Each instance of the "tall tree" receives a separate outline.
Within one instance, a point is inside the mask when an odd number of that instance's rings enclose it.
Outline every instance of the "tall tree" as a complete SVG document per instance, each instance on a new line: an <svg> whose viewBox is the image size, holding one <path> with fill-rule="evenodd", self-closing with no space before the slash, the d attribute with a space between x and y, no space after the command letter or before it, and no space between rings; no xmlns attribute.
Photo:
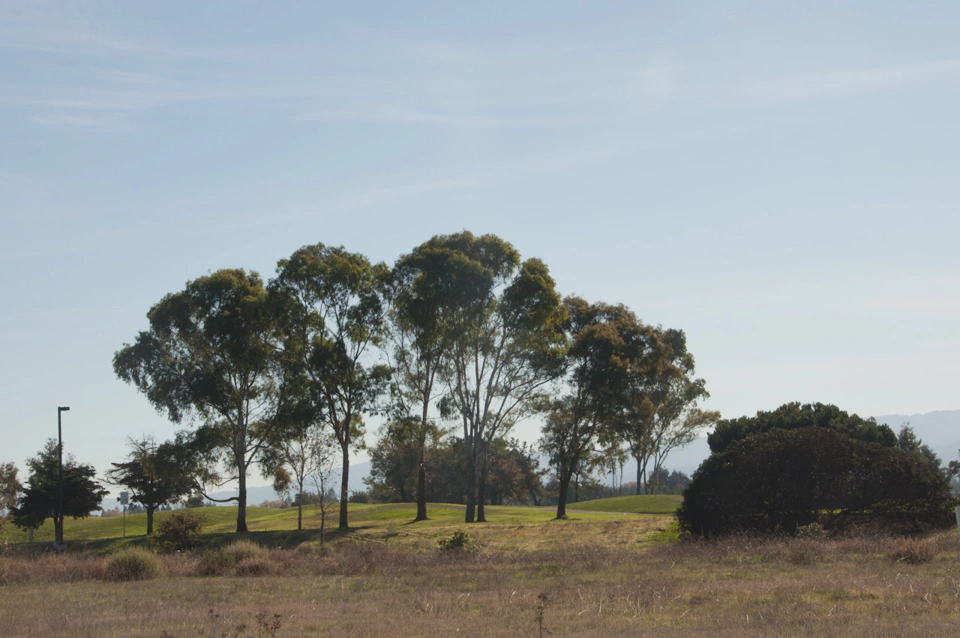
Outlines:
<svg viewBox="0 0 960 638"><path fill-rule="evenodd" d="M537 259L522 260L513 246L494 235L475 236L465 231L451 235L437 235L417 248L401 262L413 271L420 289L441 291L438 317L445 335L449 367L444 373L445 391L442 412L460 419L467 460L466 522L483 522L488 447L491 441L506 434L516 421L530 414L542 403L544 387L561 374L566 341L562 328L565 313L546 265Z"/></svg>
<svg viewBox="0 0 960 638"><path fill-rule="evenodd" d="M159 447L151 436L145 436L139 440L128 439L131 451L126 462L112 463L112 468L105 473L109 483L128 487L131 493L130 500L143 506L147 515L147 535L151 535L153 531L154 512L162 505L173 503L188 495L193 487L193 482L171 450L170 443Z"/></svg>
<svg viewBox="0 0 960 638"><path fill-rule="evenodd" d="M372 265L363 255L348 252L343 248L317 244L299 249L289 258L278 262L278 273L270 288L284 300L286 341L290 367L302 381L303 390L316 419L322 419L332 430L340 446L342 459L339 528L348 527L349 467L350 451L363 446L363 415L377 409L378 399L384 394L390 375L389 366L374 363L374 350L382 344L385 330L386 299L390 276L389 268L383 264Z"/></svg>
<svg viewBox="0 0 960 638"><path fill-rule="evenodd" d="M653 367L654 372L643 385L635 386L625 407L613 421L618 435L627 445L637 462L637 495L648 486L647 471L650 466L654 493L659 472L670 452L693 441L699 433L721 418L718 412L704 411L699 408L700 402L709 397L704 380L693 378L695 363L692 354L687 350L685 333L680 330L656 328L651 352L657 359Z"/></svg>
<svg viewBox="0 0 960 638"><path fill-rule="evenodd" d="M571 338L564 394L551 402L540 445L556 468L559 487L557 518L565 517L567 494L571 479L586 455L591 454L600 437L609 438L614 419L636 396L657 371L659 343L656 330L641 323L631 311L622 305L590 304L580 298L568 297L564 302L570 319L566 325Z"/></svg>
<svg viewBox="0 0 960 638"><path fill-rule="evenodd" d="M36 457L29 459L27 465L30 473L18 504L12 511L12 520L18 527L34 529L40 526L49 518L54 519L56 538L62 538L64 517L83 518L99 508L103 498L108 493L95 479L96 472L92 465L78 464L71 454L64 460L62 471L62 518L60 512L59 467L59 446L56 440L50 439Z"/></svg>
<svg viewBox="0 0 960 638"><path fill-rule="evenodd" d="M201 422L197 432L207 441L216 441L231 471L227 479L238 482L238 495L225 500L238 502L236 532L246 532L247 473L279 429L286 426L285 413L292 403L279 335L276 308L257 273L229 268L189 282L183 291L167 295L148 311L149 330L140 333L132 345L126 345L114 355L114 369L119 378L136 386L158 410L177 424L190 415Z"/></svg>
<svg viewBox="0 0 960 638"><path fill-rule="evenodd" d="M457 257L452 251L421 248L400 258L394 268L390 318L391 338L393 349L393 374L392 393L394 417L393 435L404 434L413 440L418 455L416 487L417 521L427 520L427 455L429 442L440 436L438 418L430 416L431 406L439 394L439 380L449 377L449 351L455 331L450 328L469 301L472 285L482 279L475 264Z"/></svg>

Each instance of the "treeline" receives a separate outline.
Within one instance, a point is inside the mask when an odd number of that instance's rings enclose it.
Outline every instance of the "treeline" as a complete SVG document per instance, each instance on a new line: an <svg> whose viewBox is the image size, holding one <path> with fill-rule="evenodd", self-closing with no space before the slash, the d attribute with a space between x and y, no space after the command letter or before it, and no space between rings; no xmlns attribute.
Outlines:
<svg viewBox="0 0 960 638"><path fill-rule="evenodd" d="M339 526L348 525L350 455L364 446L367 419L378 414L386 424L380 446L401 446L415 468L416 480L404 479L402 497L417 500L417 520L426 518L430 497L466 503L465 522L485 521L485 504L537 491L506 465L534 451L525 447L517 457L504 456L503 445L517 422L534 417L545 423L537 449L547 456L556 485L558 518L564 516L568 494L577 489L577 480L596 468L598 455L613 469L629 455L638 461L637 487L660 476L667 453L691 440L720 417L698 406L708 396L703 380L694 378L694 360L682 331L645 324L625 305L560 296L546 264L535 258L523 259L513 246L497 236L462 233L434 236L388 266L337 246L309 245L280 260L272 280L242 269L221 270L196 278L150 307L147 328L114 354L113 369L173 422L189 425L175 440L157 444L147 439L133 442L130 458L112 470L111 480L127 486L149 513L174 496L237 482L238 532L246 531L247 479L257 466L280 489L326 494L334 466L340 466ZM439 449L451 451L451 463L440 463ZM506 487L503 476L520 482Z"/></svg>

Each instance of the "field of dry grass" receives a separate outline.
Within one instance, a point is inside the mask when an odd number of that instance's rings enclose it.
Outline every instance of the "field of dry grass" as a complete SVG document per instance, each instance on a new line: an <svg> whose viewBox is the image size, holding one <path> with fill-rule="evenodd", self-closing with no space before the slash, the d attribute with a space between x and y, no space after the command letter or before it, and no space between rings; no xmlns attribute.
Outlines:
<svg viewBox="0 0 960 638"><path fill-rule="evenodd" d="M960 543L954 530L923 539L753 540L744 538L712 543L658 543L669 517L636 517L619 519L465 526L479 547L474 552L440 552L435 543L454 527L432 527L412 536L399 525L372 526L338 538L323 551L313 542L294 549L262 549L257 555L212 577L201 555L161 556L163 576L153 581L112 582L102 556L87 554L5 556L0 597L0 635L143 636L287 636L335 634L354 636L538 636L541 616L545 635L750 635L951 636L960 632Z"/></svg>

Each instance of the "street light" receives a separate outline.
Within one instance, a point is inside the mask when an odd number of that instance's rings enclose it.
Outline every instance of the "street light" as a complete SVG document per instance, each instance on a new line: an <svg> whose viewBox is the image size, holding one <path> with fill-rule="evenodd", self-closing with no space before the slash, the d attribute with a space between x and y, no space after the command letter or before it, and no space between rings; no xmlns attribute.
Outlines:
<svg viewBox="0 0 960 638"><path fill-rule="evenodd" d="M59 443L58 448L58 515L59 525L56 530L56 541L54 545L56 549L63 549L65 546L63 542L63 476L62 453L63 449L62 436L62 412L71 410L69 407L58 407L58 439Z"/></svg>

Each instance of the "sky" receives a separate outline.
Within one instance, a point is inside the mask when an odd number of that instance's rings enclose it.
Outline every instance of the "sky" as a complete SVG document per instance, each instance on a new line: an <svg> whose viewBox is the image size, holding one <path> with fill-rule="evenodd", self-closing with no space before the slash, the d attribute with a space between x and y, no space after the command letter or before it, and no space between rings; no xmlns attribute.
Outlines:
<svg viewBox="0 0 960 638"><path fill-rule="evenodd" d="M468 231L500 235L526 256L545 260L562 293L629 306L647 323L683 329L711 396L707 406L733 418L794 401L832 403L863 416L959 409L960 301L960 126L960 4L953 2L490 2L482 3L55 2L4 0L0 12L0 460L21 464L56 434L56 407L64 404L64 449L103 471L126 454L127 436L171 437L176 428L112 372L112 354L146 328L149 307L190 280L221 268L243 267L272 277L277 262L305 244L339 245L389 264L434 234ZM518 425L521 438L536 440L536 423Z"/></svg>

